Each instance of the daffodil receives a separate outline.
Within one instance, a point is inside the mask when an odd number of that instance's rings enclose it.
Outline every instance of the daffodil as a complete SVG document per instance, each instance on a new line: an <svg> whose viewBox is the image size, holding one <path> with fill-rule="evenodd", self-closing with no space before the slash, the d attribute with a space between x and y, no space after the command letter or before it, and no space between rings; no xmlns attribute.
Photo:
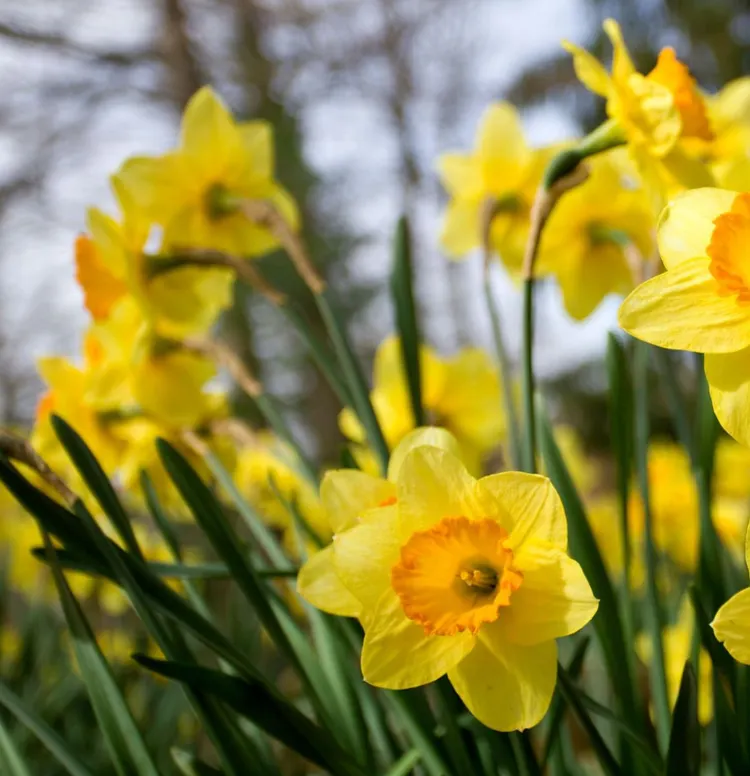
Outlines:
<svg viewBox="0 0 750 776"><path fill-rule="evenodd" d="M278 241L268 229L247 219L239 205L244 200L259 200L271 203L293 229L298 225L297 209L291 197L274 179L274 154L271 127L264 121L236 122L224 104L211 88L205 86L193 96L186 107L182 122L180 145L176 150L159 157L137 157L126 161L116 176L134 200L164 229L164 250L178 252L182 248L213 249L240 256L257 257L278 247Z"/></svg>
<svg viewBox="0 0 750 776"><path fill-rule="evenodd" d="M706 97L710 123L714 133L713 139L707 142L698 141L698 149L710 166L718 185L722 188L741 190L750 190L750 77L741 77L726 84L717 94Z"/></svg>
<svg viewBox="0 0 750 776"><path fill-rule="evenodd" d="M341 582L361 605L360 617L366 633L361 657L364 680L381 688L404 689L426 684L446 674L470 711L487 726L504 731L529 728L540 721L549 707L556 680L556 639L579 630L594 616L598 604L579 565L567 555L567 525L562 505L549 480L541 476L508 472L475 480L454 454L440 447L417 445L400 457L391 474L397 501L360 516L360 522L334 538L334 564Z"/></svg>
<svg viewBox="0 0 750 776"><path fill-rule="evenodd" d="M545 166L551 157L550 149L534 150L527 144L517 111L510 103L500 102L490 106L484 115L477 133L475 149L470 153L448 153L441 156L438 165L441 180L451 198L445 213L440 243L451 258L460 258L481 245L483 209L490 200L494 209L490 238L492 247L510 269L520 269L529 226L529 212Z"/></svg>
<svg viewBox="0 0 750 776"><path fill-rule="evenodd" d="M750 194L707 188L684 193L670 204L661 217L658 236L659 249L666 271L635 289L622 305L619 317L620 325L635 337L663 347L705 353L705 370L716 415L729 434L744 444L750 444L750 323L750 275L747 268L747 242L750 237Z"/></svg>
<svg viewBox="0 0 750 776"><path fill-rule="evenodd" d="M716 637L725 647L735 660L744 664L750 664L750 588L745 588L733 596L720 608L711 624ZM749 525L745 549L745 558L748 569L750 569L750 527Z"/></svg>
<svg viewBox="0 0 750 776"><path fill-rule="evenodd" d="M660 51L655 67L646 75L637 72L625 45L619 25L612 18L604 21L604 30L613 45L614 53L611 73L607 72L600 62L583 49L569 42L563 44L572 55L577 76L588 89L604 98L613 131L622 133L649 189L660 200L682 189L710 185L712 179L708 167L691 153L684 141L696 140L709 141L714 137L705 102L686 66L678 60L673 49L665 48Z"/></svg>
<svg viewBox="0 0 750 776"><path fill-rule="evenodd" d="M121 222L95 208L89 209L87 218L88 234L77 237L75 254L78 281L83 292L85 304L95 322L105 322L123 299L129 297L137 303L151 328L166 336L179 337L204 331L214 323L220 312L231 304L233 275L230 270L221 268L180 266L161 272L167 265L157 257L145 254L145 246L151 230L150 214L141 210L118 177L114 175L112 182L122 215Z"/></svg>
<svg viewBox="0 0 750 776"><path fill-rule="evenodd" d="M680 607L678 620L664 629L662 635L666 672L666 680L670 704L673 708L676 702L685 665L691 655L694 633L694 619L690 602L685 598ZM698 658L697 675L699 692L698 697L698 719L703 726L708 725L713 717L713 693L711 660L706 650L701 647ZM641 634L636 641L636 649L642 661L648 665L653 659L653 644L646 634Z"/></svg>
<svg viewBox="0 0 750 776"><path fill-rule="evenodd" d="M426 346L422 346L420 354L422 374L422 400L429 423L446 428L457 438L464 456L473 472L479 470L483 456L501 443L505 430L505 421L502 409L498 370L484 351L474 348L465 348L451 358L443 358ZM392 450L415 425L398 339L390 336L382 342L375 356L373 389L371 399L387 443ZM344 434L355 443L365 443L365 431L351 408L345 408L339 418L340 426Z"/></svg>
<svg viewBox="0 0 750 776"><path fill-rule="evenodd" d="M626 294L633 289L642 257L649 257L653 249L654 224L648 202L642 190L626 179L625 172L616 150L589 160L590 177L560 200L553 212L543 232L538 267L540 273L552 272L560 285L566 311L576 320L586 319L609 293Z"/></svg>

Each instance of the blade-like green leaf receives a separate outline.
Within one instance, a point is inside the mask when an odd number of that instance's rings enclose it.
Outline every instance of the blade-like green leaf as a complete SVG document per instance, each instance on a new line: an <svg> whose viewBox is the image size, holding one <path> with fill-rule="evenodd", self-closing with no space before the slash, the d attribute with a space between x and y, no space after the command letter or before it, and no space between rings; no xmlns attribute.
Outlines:
<svg viewBox="0 0 750 776"><path fill-rule="evenodd" d="M700 747L701 731L698 715L697 683L693 666L688 662L685 666L675 707L666 762L665 776L699 776L701 763Z"/></svg>
<svg viewBox="0 0 750 776"><path fill-rule="evenodd" d="M251 720L258 726L311 761L330 770L334 774L356 774L362 776L363 772L335 742L326 730L317 725L288 703L269 703L269 699L260 698L253 687L241 678L231 676L212 669L160 660L141 655L134 655L133 659L146 668L163 676L185 683L191 687L219 698L237 713Z"/></svg>
<svg viewBox="0 0 750 776"><path fill-rule="evenodd" d="M420 352L420 338L413 287L413 273L410 230L407 218L403 215L398 221L394 242L394 262L391 274L391 294L395 313L396 325L399 334L401 352L415 425L420 426L425 425L424 409L422 402L422 390Z"/></svg>
<svg viewBox="0 0 750 776"><path fill-rule="evenodd" d="M94 776L91 772L69 748L65 741L23 701L4 684L0 682L0 703L33 733L67 771L72 776Z"/></svg>
<svg viewBox="0 0 750 776"><path fill-rule="evenodd" d="M73 639L73 646L81 676L85 684L104 739L117 772L122 776L158 776L158 772L134 719L121 693L111 669L97 643L94 633L79 604L69 587L62 571L55 561L55 551L46 531L43 536L58 593L66 620Z"/></svg>
<svg viewBox="0 0 750 776"><path fill-rule="evenodd" d="M31 772L22 755L18 749L9 732L0 719L0 770L4 776L32 776Z"/></svg>
<svg viewBox="0 0 750 776"><path fill-rule="evenodd" d="M180 771L185 776L222 776L222 772L205 763L192 754L179 749L172 749L172 755L173 759Z"/></svg>
<svg viewBox="0 0 750 776"><path fill-rule="evenodd" d="M412 749L404 754L388 771L386 776L408 776L414 769L420 761L420 752L416 749Z"/></svg>

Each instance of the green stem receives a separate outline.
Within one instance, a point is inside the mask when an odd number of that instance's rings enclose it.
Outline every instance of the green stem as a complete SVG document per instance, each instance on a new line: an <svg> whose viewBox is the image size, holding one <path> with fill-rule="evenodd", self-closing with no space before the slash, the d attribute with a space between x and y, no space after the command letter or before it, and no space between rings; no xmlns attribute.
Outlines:
<svg viewBox="0 0 750 776"><path fill-rule="evenodd" d="M635 438L636 468L644 516L644 546L646 573L645 617L654 654L650 666L650 679L657 733L661 752L665 753L668 747L671 725L671 717L666 675L665 658L662 637L664 623L657 586L657 558L654 540L653 517L651 510L648 473L649 416L648 395L648 371L650 346L643 342L634 342Z"/></svg>
<svg viewBox="0 0 750 776"><path fill-rule="evenodd" d="M534 312L533 303L534 279L532 275L523 281L523 318L522 341L522 384L524 419L524 440L522 462L522 470L533 474L536 470L536 433L534 393L535 389L533 365L533 322Z"/></svg>
<svg viewBox="0 0 750 776"><path fill-rule="evenodd" d="M517 469L521 466L521 443L519 426L513 393L512 369L503 340L500 315L491 288L489 270L484 273L484 294L491 321L493 338L500 374L500 381L503 405L508 427L508 441L512 466Z"/></svg>

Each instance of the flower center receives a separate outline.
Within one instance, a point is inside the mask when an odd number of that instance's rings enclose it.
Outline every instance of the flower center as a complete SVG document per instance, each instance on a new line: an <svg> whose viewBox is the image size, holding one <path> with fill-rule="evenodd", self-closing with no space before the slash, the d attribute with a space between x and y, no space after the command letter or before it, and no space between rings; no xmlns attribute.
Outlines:
<svg viewBox="0 0 750 776"><path fill-rule="evenodd" d="M496 521L488 518L474 520L462 516L444 518L429 530L415 532L401 548L400 559L392 568L391 582L407 617L421 625L427 635L451 635L467 630L475 634L482 624L496 621L501 607L510 605L511 593L519 588L523 579L522 574L513 569L513 553L503 545L508 534Z"/></svg>
<svg viewBox="0 0 750 776"><path fill-rule="evenodd" d="M227 188L222 183L215 183L208 188L204 195L204 207L209 219L213 221L218 221L237 212L237 203Z"/></svg>
<svg viewBox="0 0 750 776"><path fill-rule="evenodd" d="M739 304L750 304L750 193L740 193L735 197L731 209L714 219L714 228L707 252L710 259L709 270L719 285L719 292L723 295L736 295Z"/></svg>
<svg viewBox="0 0 750 776"><path fill-rule="evenodd" d="M714 136L709 123L705 103L697 88L696 84L687 67L677 59L675 52L672 48L665 48L660 51L655 68L648 74L647 79L666 87L673 96L675 106L679 112L682 120L682 136L697 138L708 141L712 140Z"/></svg>

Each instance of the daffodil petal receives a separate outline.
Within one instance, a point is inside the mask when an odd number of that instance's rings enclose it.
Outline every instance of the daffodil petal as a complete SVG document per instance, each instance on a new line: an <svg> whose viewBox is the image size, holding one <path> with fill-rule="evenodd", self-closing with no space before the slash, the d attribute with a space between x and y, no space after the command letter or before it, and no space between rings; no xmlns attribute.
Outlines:
<svg viewBox="0 0 750 776"><path fill-rule="evenodd" d="M445 429L436 427L422 427L414 430L404 437L391 454L388 467L388 481L396 482L405 457L410 451L418 447L427 446L439 448L459 457L460 453L460 447L455 437Z"/></svg>
<svg viewBox="0 0 750 776"><path fill-rule="evenodd" d="M398 516L396 507L385 507L368 512L358 525L334 536L334 563L338 574L343 583L362 604L365 611L372 610L384 592L390 588L391 570L397 560L402 543L399 534Z"/></svg>
<svg viewBox="0 0 750 776"><path fill-rule="evenodd" d="M484 477L478 481L478 486L489 495L489 498L499 504L502 512L508 515L507 529L511 532L506 545L515 552L520 551L524 544L532 538L548 542L555 547L563 551L567 550L567 523L562 503L554 487L549 479L541 475L513 472L505 472Z"/></svg>
<svg viewBox="0 0 750 776"><path fill-rule="evenodd" d="M501 611L499 619L487 627L490 633L496 630L501 631L509 641L519 644L535 644L569 635L583 628L594 617L599 604L579 564L562 551L530 541L514 560L514 567L523 573L522 585L512 593L510 607Z"/></svg>
<svg viewBox="0 0 750 776"><path fill-rule="evenodd" d="M491 729L505 732L530 728L540 722L548 710L556 682L557 660L556 641L550 641L531 646L514 644L496 639L487 638L482 631L474 649L454 668L448 672L449 679L468 709L478 720Z"/></svg>
<svg viewBox="0 0 750 776"><path fill-rule="evenodd" d="M333 545L329 545L315 554L302 566L297 577L297 592L310 604L323 611L339 616L358 617L361 611L361 604L344 585L338 575L334 563Z"/></svg>
<svg viewBox="0 0 750 776"><path fill-rule="evenodd" d="M568 41L563 41L561 46L573 56L573 63L576 75L583 85L587 87L590 91L603 97L607 97L611 88L611 79L605 68L594 56L584 49Z"/></svg>
<svg viewBox="0 0 750 776"><path fill-rule="evenodd" d="M489 106L483 116L477 134L477 151L480 158L489 158L498 157L512 159L520 159L528 154L529 150L523 133L523 129L517 109L509 102L496 102Z"/></svg>
<svg viewBox="0 0 750 776"><path fill-rule="evenodd" d="M619 311L619 322L622 328L637 338L661 347L705 353L728 353L750 346L750 309L739 305L734 297L720 295L718 284L709 271L708 258L697 258L688 260L640 285L625 300Z"/></svg>
<svg viewBox="0 0 750 776"><path fill-rule="evenodd" d="M715 354L706 354L704 364L712 402L717 418L725 430L735 439L745 445L750 445L750 347L733 353Z"/></svg>
<svg viewBox="0 0 750 776"><path fill-rule="evenodd" d="M465 154L449 154L441 155L438 161L438 173L447 192L453 196L469 197L474 196L481 196L483 183L480 164L473 156Z"/></svg>
<svg viewBox="0 0 750 776"><path fill-rule="evenodd" d="M482 517L483 510L477 494L476 481L457 457L446 451L433 447L419 447L412 450L405 456L399 472L398 484L398 497L401 537L405 540L416 531L428 529L446 516Z"/></svg>
<svg viewBox="0 0 750 776"><path fill-rule="evenodd" d="M717 188L699 188L682 193L672 200L662 212L658 225L658 245L660 256L666 268L671 269L687 260L705 256L714 228L714 220L721 214L730 210L737 193Z"/></svg>
<svg viewBox="0 0 750 776"><path fill-rule="evenodd" d="M711 625L718 640L723 643L727 650L734 659L743 664L750 664L750 587L741 591L728 600L718 611Z"/></svg>
<svg viewBox="0 0 750 776"><path fill-rule="evenodd" d="M361 661L363 676L367 682L376 686L396 690L416 687L435 681L456 666L474 646L476 638L467 631L451 636L426 636L422 627L407 618L395 593L390 588L381 597L372 615L366 622L366 633L362 649Z"/></svg>
<svg viewBox="0 0 750 776"><path fill-rule="evenodd" d="M623 38L620 26L614 19L608 18L603 23L603 29L609 38L613 48L612 78L616 81L623 81L636 71Z"/></svg>
<svg viewBox="0 0 750 776"><path fill-rule="evenodd" d="M449 258L459 259L480 246L480 213L481 201L477 198L455 198L449 202L444 215L440 238L440 243Z"/></svg>
<svg viewBox="0 0 750 776"><path fill-rule="evenodd" d="M356 525L358 519L362 513L395 499L396 493L395 485L381 478L352 469L330 471L325 474L320 489L321 499L333 533L340 533Z"/></svg>

